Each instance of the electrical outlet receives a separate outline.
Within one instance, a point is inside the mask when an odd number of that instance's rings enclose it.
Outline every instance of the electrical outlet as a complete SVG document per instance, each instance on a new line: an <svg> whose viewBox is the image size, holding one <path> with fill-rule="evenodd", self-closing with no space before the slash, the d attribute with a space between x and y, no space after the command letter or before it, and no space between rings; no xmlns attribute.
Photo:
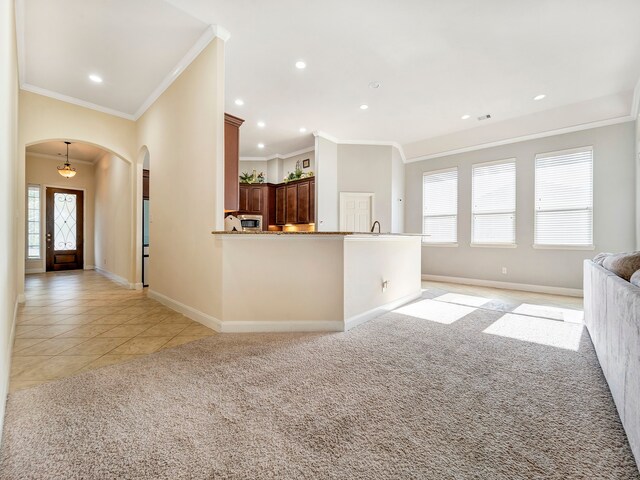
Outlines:
<svg viewBox="0 0 640 480"><path fill-rule="evenodd" d="M389 285L389 281L388 280L384 280L382 283L382 290L384 293L387 289Z"/></svg>
<svg viewBox="0 0 640 480"><path fill-rule="evenodd" d="M506 275L507 273L507 267L502 267L502 274Z"/></svg>

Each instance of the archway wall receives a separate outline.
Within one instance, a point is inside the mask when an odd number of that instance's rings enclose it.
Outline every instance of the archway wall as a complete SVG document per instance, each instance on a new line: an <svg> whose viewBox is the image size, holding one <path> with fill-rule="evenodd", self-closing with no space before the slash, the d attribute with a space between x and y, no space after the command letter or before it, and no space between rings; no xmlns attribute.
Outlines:
<svg viewBox="0 0 640 480"><path fill-rule="evenodd" d="M19 223L18 228L17 257L18 289L20 293L24 293L25 251L25 228L26 146L48 141L65 140L87 143L101 148L125 163L128 173L129 181L119 187L130 206L121 213L120 222L125 222L135 229L135 206L132 201L136 191L135 170L131 164L135 161L137 152L136 143L136 126L135 122L64 102L25 91L20 91L19 100L19 123L17 177L17 206ZM128 245L126 253L129 265L125 275L118 275L123 282L135 284L135 268L133 264L135 241L129 230L127 241ZM96 259L98 266L100 262Z"/></svg>
<svg viewBox="0 0 640 480"><path fill-rule="evenodd" d="M138 121L138 145L148 148L151 168L150 191L150 250L149 281L150 295L177 308L181 306L206 318L219 316L221 303L220 266L211 231L223 227L224 105L224 42L216 37L181 74ZM144 161L142 151L138 156L139 162Z"/></svg>

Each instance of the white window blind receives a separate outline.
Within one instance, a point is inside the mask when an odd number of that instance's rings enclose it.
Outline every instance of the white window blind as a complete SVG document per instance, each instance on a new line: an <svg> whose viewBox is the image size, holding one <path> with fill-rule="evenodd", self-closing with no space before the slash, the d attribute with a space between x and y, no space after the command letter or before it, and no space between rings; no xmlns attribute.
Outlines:
<svg viewBox="0 0 640 480"><path fill-rule="evenodd" d="M27 257L30 259L39 259L41 255L40 240L40 232L41 228L40 215L40 187L36 185L29 185L27 193Z"/></svg>
<svg viewBox="0 0 640 480"><path fill-rule="evenodd" d="M516 166L515 159L505 161L474 165L472 169L472 244L515 244L516 192Z"/></svg>
<svg viewBox="0 0 640 480"><path fill-rule="evenodd" d="M593 218L593 152L591 146L582 148L537 155L535 161L535 245L546 246L591 246L593 242L592 228Z"/></svg>
<svg viewBox="0 0 640 480"><path fill-rule="evenodd" d="M458 172L456 168L433 172L423 173L423 234L427 236L422 238L425 243L457 243L457 209L458 187Z"/></svg>

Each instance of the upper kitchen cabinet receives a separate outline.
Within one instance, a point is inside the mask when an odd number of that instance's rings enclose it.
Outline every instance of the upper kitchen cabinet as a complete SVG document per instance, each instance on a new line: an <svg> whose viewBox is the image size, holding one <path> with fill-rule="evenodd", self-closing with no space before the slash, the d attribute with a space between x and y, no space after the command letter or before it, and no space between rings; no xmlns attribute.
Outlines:
<svg viewBox="0 0 640 480"><path fill-rule="evenodd" d="M239 130L244 120L229 114L225 114L225 126L224 130L225 138L225 155L224 204L225 211L236 211L240 210L240 195L238 178L239 176L239 148L240 134Z"/></svg>
<svg viewBox="0 0 640 480"><path fill-rule="evenodd" d="M315 223L315 177L293 181L277 187L275 195L276 201L276 212L275 216L277 225L292 224L304 224Z"/></svg>

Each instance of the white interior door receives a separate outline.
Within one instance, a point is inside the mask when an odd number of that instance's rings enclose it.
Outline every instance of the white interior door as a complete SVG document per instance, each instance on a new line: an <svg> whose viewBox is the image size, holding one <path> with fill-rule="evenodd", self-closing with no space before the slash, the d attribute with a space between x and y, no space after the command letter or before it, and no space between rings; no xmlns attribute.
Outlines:
<svg viewBox="0 0 640 480"><path fill-rule="evenodd" d="M358 193L340 192L340 231L357 232L369 232L371 227L373 215L373 205L374 193Z"/></svg>

